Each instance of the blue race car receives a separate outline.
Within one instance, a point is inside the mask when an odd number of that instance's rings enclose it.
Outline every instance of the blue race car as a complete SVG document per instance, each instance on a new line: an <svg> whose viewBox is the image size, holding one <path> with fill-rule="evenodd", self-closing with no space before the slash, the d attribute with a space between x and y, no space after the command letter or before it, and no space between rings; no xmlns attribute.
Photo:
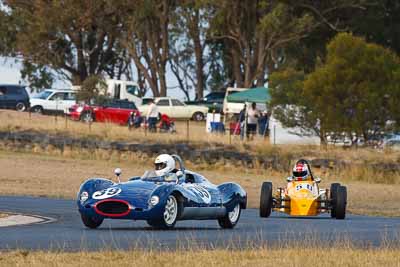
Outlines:
<svg viewBox="0 0 400 267"><path fill-rule="evenodd" d="M116 219L146 220L149 225L155 228L168 229L173 228L177 220L203 220L216 219L222 228L232 228L238 223L242 209L246 209L247 201L247 195L241 186L235 183L224 183L217 186L211 183L204 177L197 173L185 170L181 159L176 155L171 155L179 164L179 168L167 175L157 176L155 171L146 171L143 176L131 178L128 182L116 183L108 179L98 178L89 179L80 186L77 202L80 214L84 225L90 228L96 228L100 226L105 218ZM116 174L119 181L120 170L116 168Z"/></svg>

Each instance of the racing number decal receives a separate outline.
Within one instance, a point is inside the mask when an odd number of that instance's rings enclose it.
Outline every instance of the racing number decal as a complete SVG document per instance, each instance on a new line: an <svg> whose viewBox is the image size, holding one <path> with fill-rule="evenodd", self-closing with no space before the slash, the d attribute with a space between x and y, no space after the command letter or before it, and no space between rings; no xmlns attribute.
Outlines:
<svg viewBox="0 0 400 267"><path fill-rule="evenodd" d="M312 192L313 190L313 186L309 184L300 184L296 186L296 190L298 191L302 189L306 189Z"/></svg>
<svg viewBox="0 0 400 267"><path fill-rule="evenodd" d="M94 192L92 196L93 199L104 199L109 198L118 194L122 191L120 188L108 188L103 190Z"/></svg>
<svg viewBox="0 0 400 267"><path fill-rule="evenodd" d="M203 187L199 185L188 185L187 188L189 190L199 197L205 202L203 203L209 204L211 201L211 194Z"/></svg>

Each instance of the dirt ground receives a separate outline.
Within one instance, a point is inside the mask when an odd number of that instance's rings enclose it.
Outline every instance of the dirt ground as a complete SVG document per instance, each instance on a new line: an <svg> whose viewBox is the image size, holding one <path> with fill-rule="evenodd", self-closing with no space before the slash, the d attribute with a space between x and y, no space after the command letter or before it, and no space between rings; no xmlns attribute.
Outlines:
<svg viewBox="0 0 400 267"><path fill-rule="evenodd" d="M153 168L151 162L137 162L97 160L86 160L37 154L0 151L0 195L23 195L42 196L71 199L75 197L81 183L90 177L97 177L114 178L113 171L117 166L123 169L122 180L126 180L130 177L140 175L147 169ZM400 216L400 184L382 184L352 181L323 179L321 186L328 187L332 181L338 181L348 186L348 209L351 213L392 216ZM234 181L242 185L248 193L249 207L258 208L260 189L262 182L268 180L273 182L274 187L285 185L285 178L289 173L282 173L258 170L217 168L208 171L205 166L186 166L191 170L199 172L216 184L229 181Z"/></svg>

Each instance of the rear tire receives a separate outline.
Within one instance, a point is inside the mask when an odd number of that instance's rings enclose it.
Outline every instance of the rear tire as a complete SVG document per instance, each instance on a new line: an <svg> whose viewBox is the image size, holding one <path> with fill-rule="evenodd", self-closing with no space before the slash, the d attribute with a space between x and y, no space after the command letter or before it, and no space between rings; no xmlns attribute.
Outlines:
<svg viewBox="0 0 400 267"><path fill-rule="evenodd" d="M22 112L26 110L26 106L25 103L21 102L17 102L16 106L15 107L16 111Z"/></svg>
<svg viewBox="0 0 400 267"><path fill-rule="evenodd" d="M89 228L94 229L100 226L102 223L104 219L102 218L95 218L87 216L83 214L81 214L81 218L84 225Z"/></svg>
<svg viewBox="0 0 400 267"><path fill-rule="evenodd" d="M192 117L193 120L196 121L203 121L205 119L205 115L201 112L195 112Z"/></svg>
<svg viewBox="0 0 400 267"><path fill-rule="evenodd" d="M270 182L264 182L262 185L260 200L260 217L264 217L266 218L270 216L272 209L273 198L272 197L272 183Z"/></svg>
<svg viewBox="0 0 400 267"><path fill-rule="evenodd" d="M219 224L221 228L227 229L231 229L235 227L239 220L241 213L241 208L240 203L237 203L233 210L232 211L227 213L223 218L219 218L218 221Z"/></svg>
<svg viewBox="0 0 400 267"><path fill-rule="evenodd" d="M337 191L339 186L340 188L340 183L332 183L330 188L330 192L331 208L331 218L335 218L336 216L336 210L335 205L336 207Z"/></svg>
<svg viewBox="0 0 400 267"><path fill-rule="evenodd" d="M340 186L337 188L336 195L337 193L336 198L335 209L336 219L344 219L346 214L347 195L347 188L344 186Z"/></svg>

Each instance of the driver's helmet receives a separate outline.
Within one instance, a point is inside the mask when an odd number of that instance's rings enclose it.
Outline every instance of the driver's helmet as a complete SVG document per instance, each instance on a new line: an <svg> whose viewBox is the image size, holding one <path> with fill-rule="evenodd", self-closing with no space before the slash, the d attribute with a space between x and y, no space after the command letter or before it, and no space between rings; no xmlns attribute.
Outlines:
<svg viewBox="0 0 400 267"><path fill-rule="evenodd" d="M304 181L311 177L311 173L307 163L304 161L298 161L295 165L293 169L293 179L296 181Z"/></svg>
<svg viewBox="0 0 400 267"><path fill-rule="evenodd" d="M167 154L160 154L155 160L155 172L157 176L163 176L169 173L175 169L175 161L173 157L171 155Z"/></svg>

